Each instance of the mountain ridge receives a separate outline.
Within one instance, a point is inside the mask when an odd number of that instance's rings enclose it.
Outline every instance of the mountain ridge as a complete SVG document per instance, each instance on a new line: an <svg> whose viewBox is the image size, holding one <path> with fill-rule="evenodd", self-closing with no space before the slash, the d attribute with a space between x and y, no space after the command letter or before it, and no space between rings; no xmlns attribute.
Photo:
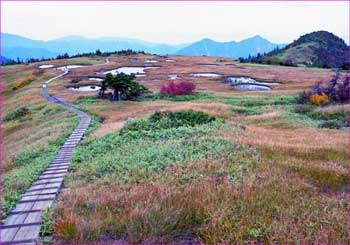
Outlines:
<svg viewBox="0 0 350 245"><path fill-rule="evenodd" d="M262 37L259 35L255 35L255 36L238 41L218 42L212 39L204 38L199 41L192 44L176 52L176 54L183 55L192 55L221 56L234 58L243 57L247 57L250 55L256 55L259 53L263 53L268 52L272 50L277 47L282 47L286 44L275 44Z"/></svg>
<svg viewBox="0 0 350 245"><path fill-rule="evenodd" d="M41 59L42 58L54 58L59 54L67 53L70 55L75 55L79 53L86 53L93 52L98 49L104 52L121 50L126 49L131 49L137 51L144 51L147 53L162 54L195 55L224 56L233 58L237 58L243 55L244 57L256 53L257 51L256 47L251 47L253 44L249 44L249 39L258 38L268 44L263 47L261 51L271 51L277 44L272 43L258 35L248 39L244 39L238 42L234 41L220 42L207 38L203 38L197 42L186 44L181 44L171 45L163 43L154 43L141 40L128 38L108 37L89 38L77 35L71 35L45 41L32 39L13 34L5 33L1 33L2 45L1 49L3 56L15 60L19 58L22 60L27 60L31 58ZM196 45L205 42L204 51L195 47ZM242 50L239 52L233 51L235 49ZM250 45L250 47L244 47L244 45ZM21 52L17 52L16 49L21 50Z"/></svg>

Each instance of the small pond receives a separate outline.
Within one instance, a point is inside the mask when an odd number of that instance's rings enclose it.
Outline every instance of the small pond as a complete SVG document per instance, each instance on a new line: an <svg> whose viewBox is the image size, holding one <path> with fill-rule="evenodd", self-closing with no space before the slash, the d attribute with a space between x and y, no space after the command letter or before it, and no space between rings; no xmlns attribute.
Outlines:
<svg viewBox="0 0 350 245"><path fill-rule="evenodd" d="M76 68L83 67L82 65L69 65L65 66L59 67L57 69L61 70L72 69Z"/></svg>
<svg viewBox="0 0 350 245"><path fill-rule="evenodd" d="M252 91L252 90L261 91L271 90L271 85L279 85L280 83L261 82L251 78L247 77L229 77L225 79L225 80L230 83L233 88L241 90L245 90Z"/></svg>
<svg viewBox="0 0 350 245"><path fill-rule="evenodd" d="M40 69L51 68L55 66L53 65L40 65L39 67Z"/></svg>
<svg viewBox="0 0 350 245"><path fill-rule="evenodd" d="M219 65L213 64L200 64L198 65L209 67L216 67Z"/></svg>
<svg viewBox="0 0 350 245"><path fill-rule="evenodd" d="M100 90L101 87L100 86L90 85L85 85L87 86L71 87L67 88L72 91L85 92L91 92Z"/></svg>
<svg viewBox="0 0 350 245"><path fill-rule="evenodd" d="M155 60L146 60L143 62L148 63L157 63L159 61Z"/></svg>
<svg viewBox="0 0 350 245"><path fill-rule="evenodd" d="M103 81L103 78L93 77L91 77L87 80L94 81Z"/></svg>
<svg viewBox="0 0 350 245"><path fill-rule="evenodd" d="M176 74L169 74L168 77L170 80L174 80L178 79L178 75Z"/></svg>
<svg viewBox="0 0 350 245"><path fill-rule="evenodd" d="M169 62L176 62L176 60L171 59L167 59L164 61Z"/></svg>
<svg viewBox="0 0 350 245"><path fill-rule="evenodd" d="M265 85L279 85L280 83L267 82L263 82L257 81L254 79L247 77L228 77L226 80L231 83L234 84L248 84Z"/></svg>
<svg viewBox="0 0 350 245"><path fill-rule="evenodd" d="M271 88L267 86L262 85L248 84L239 84L241 85L237 85L231 86L234 88L239 90L252 91L262 91L271 90Z"/></svg>
<svg viewBox="0 0 350 245"><path fill-rule="evenodd" d="M128 75L135 74L140 75L138 74L143 74L146 72L143 70L151 69L155 69L160 67L120 67L120 68L104 71L97 72L97 74L104 74L111 73L113 75L120 74L118 73L123 73Z"/></svg>
<svg viewBox="0 0 350 245"><path fill-rule="evenodd" d="M191 75L191 76L198 77L219 77L222 75L215 73L194 73L192 74Z"/></svg>

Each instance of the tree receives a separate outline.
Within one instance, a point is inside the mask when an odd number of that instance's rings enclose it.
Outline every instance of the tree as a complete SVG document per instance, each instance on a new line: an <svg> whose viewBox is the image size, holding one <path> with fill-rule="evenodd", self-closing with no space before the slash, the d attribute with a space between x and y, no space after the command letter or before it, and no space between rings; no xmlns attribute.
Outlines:
<svg viewBox="0 0 350 245"><path fill-rule="evenodd" d="M114 101L118 101L122 98L129 100L133 99L137 97L146 92L147 92L147 88L142 85L141 85L135 81L136 76L132 75L128 75L123 73L120 73L115 76L109 73L104 80L104 81L108 86L114 90L113 93L112 100ZM101 83L101 88L102 86L102 81Z"/></svg>
<svg viewBox="0 0 350 245"><path fill-rule="evenodd" d="M102 51L101 53L100 49L97 49L95 53L95 55L100 56L102 55Z"/></svg>
<svg viewBox="0 0 350 245"><path fill-rule="evenodd" d="M108 83L109 84L111 83L113 79L113 75L110 73L108 73L105 78L105 79L102 80L101 83L100 93L99 94L101 98L104 98L105 96L105 91L106 91L108 87Z"/></svg>
<svg viewBox="0 0 350 245"><path fill-rule="evenodd" d="M111 100L115 101L115 100L119 101L120 99L120 92L122 89L123 81L122 83L121 75L125 74L123 73L121 73L116 76L112 76L112 79L109 79L105 82L109 85L107 86L111 88L115 91L113 91L113 95Z"/></svg>

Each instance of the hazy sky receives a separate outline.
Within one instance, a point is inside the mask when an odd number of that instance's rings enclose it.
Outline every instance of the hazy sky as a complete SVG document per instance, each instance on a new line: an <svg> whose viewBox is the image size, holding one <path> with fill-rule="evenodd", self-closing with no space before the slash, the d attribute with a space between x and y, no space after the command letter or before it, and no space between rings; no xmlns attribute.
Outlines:
<svg viewBox="0 0 350 245"><path fill-rule="evenodd" d="M1 31L21 35L35 39L47 40L69 35L80 35L88 37L125 37L142 39L146 41L170 43L184 43L196 41L205 37L220 41L240 40L258 34L274 42L287 43L297 39L300 35L317 30L327 30L344 38L349 38L349 2L199 2L9 2L1 2Z"/></svg>

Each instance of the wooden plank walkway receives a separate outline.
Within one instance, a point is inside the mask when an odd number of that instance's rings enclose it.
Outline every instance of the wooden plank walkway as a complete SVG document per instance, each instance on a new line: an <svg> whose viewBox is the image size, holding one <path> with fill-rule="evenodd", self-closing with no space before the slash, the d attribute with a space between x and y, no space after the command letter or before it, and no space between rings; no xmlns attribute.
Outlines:
<svg viewBox="0 0 350 245"><path fill-rule="evenodd" d="M77 145L82 138L84 133L88 128L92 118L87 114L67 104L62 99L48 95L48 83L69 73L68 69L64 73L49 80L43 84L41 95L50 102L57 104L77 114L80 118L80 123L61 147L55 158L46 169L32 185L22 196L15 208L10 213L4 224L1 227L1 244L36 244L36 241L39 237L40 228L42 221L41 217L43 210L53 204L60 190L64 177L68 170L68 167L71 162L72 155Z"/></svg>

